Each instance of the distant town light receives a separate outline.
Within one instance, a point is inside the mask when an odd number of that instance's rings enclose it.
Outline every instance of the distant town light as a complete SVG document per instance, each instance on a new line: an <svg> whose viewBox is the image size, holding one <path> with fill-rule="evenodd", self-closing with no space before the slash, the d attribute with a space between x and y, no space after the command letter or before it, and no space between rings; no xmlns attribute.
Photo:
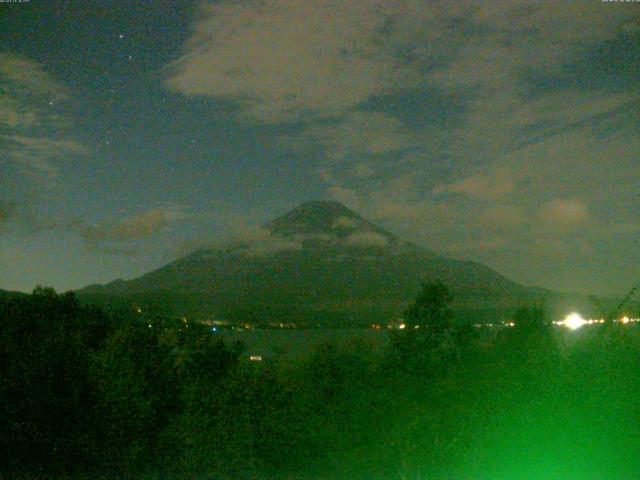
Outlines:
<svg viewBox="0 0 640 480"><path fill-rule="evenodd" d="M560 323L571 330L576 330L588 323L580 314L574 312L569 314L568 316Z"/></svg>
<svg viewBox="0 0 640 480"><path fill-rule="evenodd" d="M260 355L251 355L250 357L249 355L249 360L252 361L262 361L262 356Z"/></svg>

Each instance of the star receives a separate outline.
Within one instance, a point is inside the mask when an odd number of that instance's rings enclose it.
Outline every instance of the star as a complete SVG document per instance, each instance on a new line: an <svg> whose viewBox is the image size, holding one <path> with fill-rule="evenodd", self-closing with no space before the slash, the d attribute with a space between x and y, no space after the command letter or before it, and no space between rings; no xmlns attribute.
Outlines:
<svg viewBox="0 0 640 480"><path fill-rule="evenodd" d="M124 38L124 34L119 34L119 39L123 39Z"/></svg>

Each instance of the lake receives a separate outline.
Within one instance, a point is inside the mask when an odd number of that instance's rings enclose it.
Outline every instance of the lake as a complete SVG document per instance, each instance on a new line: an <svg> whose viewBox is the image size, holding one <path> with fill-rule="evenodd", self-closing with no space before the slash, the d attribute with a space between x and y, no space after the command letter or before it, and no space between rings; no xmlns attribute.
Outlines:
<svg viewBox="0 0 640 480"><path fill-rule="evenodd" d="M389 335L388 330L376 330L371 328L353 329L283 329L263 330L259 329L251 330L226 330L218 333L224 340L231 343L241 341L245 346L245 352L247 356L271 356L276 354L297 356L301 356L313 351L316 345L327 342L332 342L339 346L352 345L370 346L374 351L383 347L388 343Z"/></svg>

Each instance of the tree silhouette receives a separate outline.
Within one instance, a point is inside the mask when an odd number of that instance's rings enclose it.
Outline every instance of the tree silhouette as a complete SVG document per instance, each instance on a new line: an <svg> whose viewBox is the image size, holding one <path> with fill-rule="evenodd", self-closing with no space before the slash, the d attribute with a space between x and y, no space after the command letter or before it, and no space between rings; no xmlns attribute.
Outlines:
<svg viewBox="0 0 640 480"><path fill-rule="evenodd" d="M548 325L548 324L544 310L541 306L536 306L528 307L524 306L517 309L514 315L514 319L515 327L520 331L532 331L545 329Z"/></svg>
<svg viewBox="0 0 640 480"><path fill-rule="evenodd" d="M436 334L442 333L450 328L453 315L450 305L453 299L452 295L447 287L439 281L424 283L415 301L405 310L404 315L406 327L415 329L416 326L420 328L425 328Z"/></svg>
<svg viewBox="0 0 640 480"><path fill-rule="evenodd" d="M439 281L424 283L415 301L411 303L404 313L404 329L392 334L391 343L393 354L399 356L398 360L406 369L418 372L427 372L434 373L442 369L455 358L459 357L457 350L455 333L452 325L453 313L450 307L453 297L448 288Z"/></svg>

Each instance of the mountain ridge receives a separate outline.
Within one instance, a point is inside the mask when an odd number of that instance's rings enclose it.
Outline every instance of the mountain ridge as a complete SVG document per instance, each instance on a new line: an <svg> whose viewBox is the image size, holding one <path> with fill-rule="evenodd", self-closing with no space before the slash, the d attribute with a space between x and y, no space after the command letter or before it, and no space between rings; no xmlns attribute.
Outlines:
<svg viewBox="0 0 640 480"><path fill-rule="evenodd" d="M414 297L422 281L439 280L448 285L454 294L457 308L493 308L506 309L523 302L544 297L548 290L526 287L512 281L485 265L471 261L450 259L405 241L367 220L338 202L313 201L307 202L264 224L253 233L221 247L200 249L132 280L116 280L105 285L92 285L78 291L82 295L109 295L133 298L158 296L167 299L173 304L175 313L203 317L232 317L239 311L250 311L259 316L268 311L295 312L295 318L304 317L304 312L341 311L346 317L365 316L376 310L380 316L398 315L406 304Z"/></svg>

